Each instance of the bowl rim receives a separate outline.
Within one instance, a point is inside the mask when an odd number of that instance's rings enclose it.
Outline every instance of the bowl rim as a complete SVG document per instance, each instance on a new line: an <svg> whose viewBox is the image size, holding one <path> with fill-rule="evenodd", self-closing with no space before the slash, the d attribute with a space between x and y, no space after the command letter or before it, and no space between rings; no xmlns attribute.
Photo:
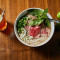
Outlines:
<svg viewBox="0 0 60 60"><path fill-rule="evenodd" d="M33 47L37 47L41 46L45 44L49 41L50 41L50 40L52 37L54 33L55 25L54 27L54 22L51 22L52 26L53 24L52 28L53 28L52 32L51 32L49 37L48 38L44 43L34 46L28 44L24 42L19 38L16 28L17 21L20 15L24 12L30 9L37 9L44 10L40 8L29 8L24 10L17 16L17 17L14 24L14 31L17 38L20 42L27 46ZM51 16L48 12L47 15L49 15L52 20L52 17Z"/></svg>

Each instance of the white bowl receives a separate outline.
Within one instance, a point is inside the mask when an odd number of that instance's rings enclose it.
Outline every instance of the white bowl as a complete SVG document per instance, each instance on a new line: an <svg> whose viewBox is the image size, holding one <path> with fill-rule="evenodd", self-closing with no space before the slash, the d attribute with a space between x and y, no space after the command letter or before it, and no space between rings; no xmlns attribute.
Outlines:
<svg viewBox="0 0 60 60"><path fill-rule="evenodd" d="M19 41L28 46L32 47L36 47L41 46L45 44L52 38L54 31L54 22L51 22L51 33L48 39L36 46L32 46L24 42L20 39L18 34L17 31L17 27L16 26L19 19L20 18L27 13L29 9L38 9L42 10L39 8L31 8L27 9L23 11L17 16L14 26L14 30L15 34ZM52 19L51 15L48 13L47 12L47 16Z"/></svg>

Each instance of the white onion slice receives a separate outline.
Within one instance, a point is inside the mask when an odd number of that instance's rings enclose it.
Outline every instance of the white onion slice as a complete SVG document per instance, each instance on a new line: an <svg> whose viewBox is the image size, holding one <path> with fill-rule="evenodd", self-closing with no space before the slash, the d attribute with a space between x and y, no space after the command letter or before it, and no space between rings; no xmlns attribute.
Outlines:
<svg viewBox="0 0 60 60"><path fill-rule="evenodd" d="M19 34L21 39L26 36L26 31L23 27L22 30L23 30L21 34Z"/></svg>

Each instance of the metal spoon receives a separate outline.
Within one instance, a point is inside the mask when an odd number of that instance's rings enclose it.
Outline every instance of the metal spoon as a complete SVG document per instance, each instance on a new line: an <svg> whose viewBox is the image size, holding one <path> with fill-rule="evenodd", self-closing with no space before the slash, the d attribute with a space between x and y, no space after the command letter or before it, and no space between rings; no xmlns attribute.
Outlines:
<svg viewBox="0 0 60 60"><path fill-rule="evenodd" d="M49 21L52 22L60 23L60 21L58 20L48 18Z"/></svg>

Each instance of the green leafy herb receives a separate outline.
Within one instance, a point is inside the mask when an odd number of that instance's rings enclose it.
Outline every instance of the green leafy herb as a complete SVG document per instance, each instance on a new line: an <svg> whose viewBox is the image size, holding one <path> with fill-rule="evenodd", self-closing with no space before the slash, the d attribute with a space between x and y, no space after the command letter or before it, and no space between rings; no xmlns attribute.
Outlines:
<svg viewBox="0 0 60 60"><path fill-rule="evenodd" d="M48 10L49 9L45 9L43 12L43 14L47 14Z"/></svg>
<svg viewBox="0 0 60 60"><path fill-rule="evenodd" d="M48 20L47 18L44 22L45 26L50 27L51 25L49 21Z"/></svg>
<svg viewBox="0 0 60 60"><path fill-rule="evenodd" d="M29 11L28 9L29 14L33 16L37 15L38 11L37 9L30 9Z"/></svg>
<svg viewBox="0 0 60 60"><path fill-rule="evenodd" d="M43 18L42 20L38 19L35 19L33 20L28 24L32 26L34 25L38 25L42 23L43 22Z"/></svg>
<svg viewBox="0 0 60 60"><path fill-rule="evenodd" d="M25 26L27 21L26 22L27 18L28 17L24 17L18 21L17 25L18 29L17 27L18 33L20 32L21 33L22 32L22 28Z"/></svg>
<svg viewBox="0 0 60 60"><path fill-rule="evenodd" d="M39 10L33 10L33 12L30 12L31 14L36 16L37 18L38 19L34 19L33 21L30 21L29 25L33 26L34 25L39 25L45 20L48 18L46 14L47 14L48 10L48 9L43 10L45 11ZM49 25L48 21L47 23L46 21L47 25Z"/></svg>

